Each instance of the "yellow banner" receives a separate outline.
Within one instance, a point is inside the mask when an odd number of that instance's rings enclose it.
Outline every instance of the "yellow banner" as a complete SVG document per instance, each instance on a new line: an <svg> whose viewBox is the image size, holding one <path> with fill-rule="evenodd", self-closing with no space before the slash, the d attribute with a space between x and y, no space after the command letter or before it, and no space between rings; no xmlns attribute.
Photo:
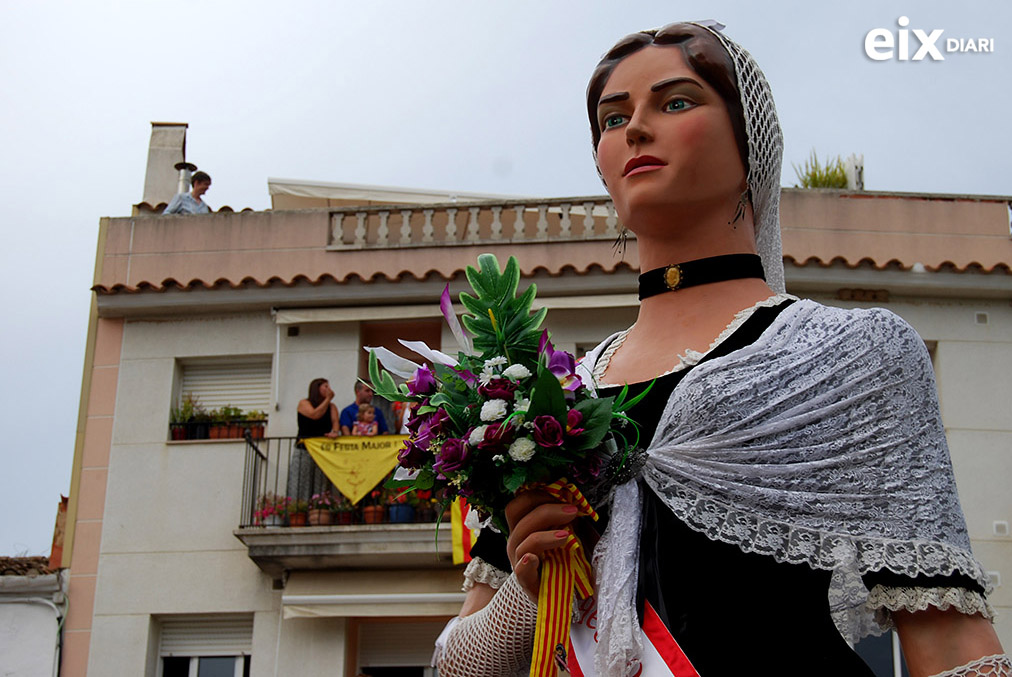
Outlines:
<svg viewBox="0 0 1012 677"><path fill-rule="evenodd" d="M341 493L355 505L378 484L397 464L397 456L408 436L400 435L378 436L344 436L336 438L309 438L302 441L316 463Z"/></svg>

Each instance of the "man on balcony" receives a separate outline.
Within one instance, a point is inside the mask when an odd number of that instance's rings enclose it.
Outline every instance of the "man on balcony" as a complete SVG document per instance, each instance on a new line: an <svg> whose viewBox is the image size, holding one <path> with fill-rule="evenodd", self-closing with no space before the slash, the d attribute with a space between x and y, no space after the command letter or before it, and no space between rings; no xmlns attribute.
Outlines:
<svg viewBox="0 0 1012 677"><path fill-rule="evenodd" d="M343 435L350 435L357 419L359 406L363 404L371 404L374 394L372 388L360 381L356 381L354 388L355 396L355 402L346 407L341 411L340 418L340 422L341 430ZM377 407L375 410L378 427L378 435L385 435L389 433L387 424L381 410Z"/></svg>

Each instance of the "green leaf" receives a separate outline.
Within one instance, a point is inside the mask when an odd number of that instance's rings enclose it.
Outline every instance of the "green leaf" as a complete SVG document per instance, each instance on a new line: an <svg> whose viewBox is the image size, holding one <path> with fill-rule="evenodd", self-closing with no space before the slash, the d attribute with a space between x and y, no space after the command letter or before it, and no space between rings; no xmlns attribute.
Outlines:
<svg viewBox="0 0 1012 677"><path fill-rule="evenodd" d="M429 470L421 470L414 480L414 485L417 490L427 490L433 488L435 481L435 474Z"/></svg>
<svg viewBox="0 0 1012 677"><path fill-rule="evenodd" d="M521 467L515 467L504 479L504 486L509 492L514 493L525 483L527 471Z"/></svg>
<svg viewBox="0 0 1012 677"><path fill-rule="evenodd" d="M531 418L541 415L555 416L564 427L567 409L563 390L556 376L542 365L539 365L537 378L530 397L531 402L528 412Z"/></svg>
<svg viewBox="0 0 1012 677"><path fill-rule="evenodd" d="M597 447L608 433L613 416L612 409L613 403L612 398L592 398L578 403L574 408L582 414L583 418L579 426L586 430L577 438L576 450L592 449Z"/></svg>

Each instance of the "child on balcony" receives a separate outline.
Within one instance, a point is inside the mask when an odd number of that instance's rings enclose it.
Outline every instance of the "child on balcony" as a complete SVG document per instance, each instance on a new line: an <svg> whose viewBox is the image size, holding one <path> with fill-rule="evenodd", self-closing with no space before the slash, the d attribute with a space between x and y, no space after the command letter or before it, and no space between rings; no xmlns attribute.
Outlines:
<svg viewBox="0 0 1012 677"><path fill-rule="evenodd" d="M370 404L361 404L359 408L356 421L353 426L352 435L357 436L374 436L378 434L378 424L376 420L376 414L375 407Z"/></svg>

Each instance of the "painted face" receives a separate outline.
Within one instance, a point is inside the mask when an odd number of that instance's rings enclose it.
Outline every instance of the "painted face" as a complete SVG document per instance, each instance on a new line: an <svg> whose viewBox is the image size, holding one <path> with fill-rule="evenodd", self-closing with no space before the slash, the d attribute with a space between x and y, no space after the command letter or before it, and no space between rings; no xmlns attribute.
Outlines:
<svg viewBox="0 0 1012 677"><path fill-rule="evenodd" d="M726 208L733 204L745 187L745 172L738 150L726 105L718 93L688 66L679 48L673 46L647 46L617 64L603 91L598 108L598 121L601 131L597 157L599 166L620 218L634 231L640 211L710 204Z"/></svg>

